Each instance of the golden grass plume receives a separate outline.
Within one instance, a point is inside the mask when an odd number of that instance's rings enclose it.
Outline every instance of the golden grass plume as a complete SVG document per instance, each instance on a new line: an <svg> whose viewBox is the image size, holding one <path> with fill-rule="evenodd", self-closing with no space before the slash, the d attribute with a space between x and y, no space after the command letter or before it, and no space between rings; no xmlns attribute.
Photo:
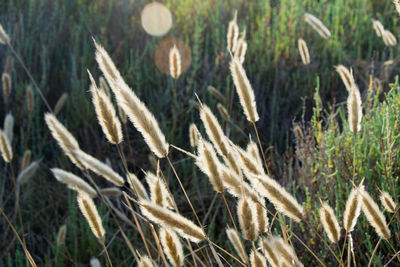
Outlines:
<svg viewBox="0 0 400 267"><path fill-rule="evenodd" d="M9 112L6 116L4 120L3 130L7 137L10 143L11 145L13 140L14 122L14 118L11 112Z"/></svg>
<svg viewBox="0 0 400 267"><path fill-rule="evenodd" d="M280 257L282 262L286 262L289 266L292 266L299 267L304 265L301 263L292 247L285 243L283 239L279 237L273 235L270 239L273 244L273 246L276 250L277 253Z"/></svg>
<svg viewBox="0 0 400 267"><path fill-rule="evenodd" d="M57 246L60 246L64 244L65 242L66 235L67 231L67 225L65 224L63 224L59 229L57 236Z"/></svg>
<svg viewBox="0 0 400 267"><path fill-rule="evenodd" d="M240 38L238 39L234 55L234 57L238 59L241 64L244 62L247 49L247 43L245 39L246 33L245 29L242 33Z"/></svg>
<svg viewBox="0 0 400 267"><path fill-rule="evenodd" d="M340 237L340 227L335 215L334 211L327 203L323 202L322 201L320 211L319 209L320 220L326 233L327 233L329 240L333 243L335 243L339 241Z"/></svg>
<svg viewBox="0 0 400 267"><path fill-rule="evenodd" d="M250 261L251 267L267 267L266 259L265 258L262 254L256 251L252 250L250 254Z"/></svg>
<svg viewBox="0 0 400 267"><path fill-rule="evenodd" d="M82 179L79 177L71 173L61 169L57 168L52 168L51 171L56 179L60 182L66 184L70 188L79 192L81 191L93 198L97 195L95 189Z"/></svg>
<svg viewBox="0 0 400 267"><path fill-rule="evenodd" d="M298 41L298 48L301 58L302 61L304 65L306 65L310 64L310 57L308 48L306 42L301 38L299 38Z"/></svg>
<svg viewBox="0 0 400 267"><path fill-rule="evenodd" d="M379 20L371 19L372 24L375 31L378 37L383 37L384 33L384 27L380 21Z"/></svg>
<svg viewBox="0 0 400 267"><path fill-rule="evenodd" d="M11 77L9 73L3 73L2 76L2 80L3 96L6 102L7 100L8 102L8 98L10 95L12 90L12 86Z"/></svg>
<svg viewBox="0 0 400 267"><path fill-rule="evenodd" d="M394 37L393 33L388 30L385 30L383 33L383 40L385 45L388 46L396 46L397 44L397 40L395 36Z"/></svg>
<svg viewBox="0 0 400 267"><path fill-rule="evenodd" d="M159 176L149 172L146 173L146 177L147 185L148 183L150 189L151 201L156 204L162 207L167 208L173 209L175 205L171 205L173 201L171 196L164 182Z"/></svg>
<svg viewBox="0 0 400 267"><path fill-rule="evenodd" d="M179 51L175 44L170 50L169 53L169 64L170 74L174 79L178 79L181 74L181 56Z"/></svg>
<svg viewBox="0 0 400 267"><path fill-rule="evenodd" d="M274 244L271 239L267 238L262 238L261 243L262 241L262 246L261 246L265 256L272 267L280 267L280 257L277 250L274 245Z"/></svg>
<svg viewBox="0 0 400 267"><path fill-rule="evenodd" d="M189 127L189 139L191 147L197 147L198 143L199 135L199 131L194 123L191 123Z"/></svg>
<svg viewBox="0 0 400 267"><path fill-rule="evenodd" d="M237 41L239 34L239 28L237 24L237 11L235 11L234 17L229 23L227 33L227 50L231 53L233 54L236 48Z"/></svg>
<svg viewBox="0 0 400 267"><path fill-rule="evenodd" d="M32 86L28 85L26 89L26 96L27 106L28 112L32 115L34 107L34 96L32 88Z"/></svg>
<svg viewBox="0 0 400 267"><path fill-rule="evenodd" d="M88 222L91 229L93 233L99 240L104 241L105 231L103 227L101 218L92 199L86 194L82 192L80 193L79 193L77 197L78 205L82 213Z"/></svg>
<svg viewBox="0 0 400 267"><path fill-rule="evenodd" d="M304 16L305 22L307 22L319 35L325 39L331 38L330 37L331 33L330 32L326 26L322 23L322 21L313 15L308 13L305 13Z"/></svg>
<svg viewBox="0 0 400 267"><path fill-rule="evenodd" d="M140 261L138 263L138 267L155 267L155 265L154 265L152 260L146 255L140 257Z"/></svg>
<svg viewBox="0 0 400 267"><path fill-rule="evenodd" d="M159 235L161 243L163 247L163 250L166 255L168 259L174 267L178 267L183 266L184 261L184 257L182 245L178 237L175 232L167 229L161 226Z"/></svg>
<svg viewBox="0 0 400 267"><path fill-rule="evenodd" d="M31 150L27 149L29 150L25 150L21 163L20 171L21 170L22 170L26 168L31 162L31 158L32 154Z"/></svg>
<svg viewBox="0 0 400 267"><path fill-rule="evenodd" d="M13 157L13 153L11 145L8 139L6 134L1 130L0 131L0 150L2 157L5 162L9 163L12 161Z"/></svg>
<svg viewBox="0 0 400 267"><path fill-rule="evenodd" d="M349 233L353 231L361 210L361 200L359 191L361 190L362 185L359 185L361 186L352 189L347 199L344 213L343 224L345 230Z"/></svg>
<svg viewBox="0 0 400 267"><path fill-rule="evenodd" d="M237 211L239 222L240 227L243 235L245 239L250 241L254 241L257 239L258 235L257 216L255 204L250 198L243 197L239 199L237 206Z"/></svg>
<svg viewBox="0 0 400 267"><path fill-rule="evenodd" d="M6 32L1 24L0 25L0 43L5 45L9 43L10 39Z"/></svg>
<svg viewBox="0 0 400 267"><path fill-rule="evenodd" d="M360 93L358 88L354 83L353 86L350 92L349 96L347 100L348 116L349 127L351 132L357 132L361 130L362 110L362 105Z"/></svg>
<svg viewBox="0 0 400 267"><path fill-rule="evenodd" d="M348 68L343 65L340 64L340 65L335 66L336 71L338 72L348 92L350 93L354 84L355 84L354 78L352 72Z"/></svg>
<svg viewBox="0 0 400 267"><path fill-rule="evenodd" d="M395 212L396 208L396 204L391 196L387 192L383 191L382 193L381 191L380 199L381 203L388 212L393 213Z"/></svg>
<svg viewBox="0 0 400 267"><path fill-rule="evenodd" d="M129 184L131 188L140 200L141 199L149 199L149 198L145 189L145 188L136 175L132 173L128 173L127 178Z"/></svg>
<svg viewBox="0 0 400 267"><path fill-rule="evenodd" d="M248 262L248 257L245 249L242 242L241 243L240 237L234 228L227 228L226 231L227 236L230 242L233 246L236 252L243 262Z"/></svg>

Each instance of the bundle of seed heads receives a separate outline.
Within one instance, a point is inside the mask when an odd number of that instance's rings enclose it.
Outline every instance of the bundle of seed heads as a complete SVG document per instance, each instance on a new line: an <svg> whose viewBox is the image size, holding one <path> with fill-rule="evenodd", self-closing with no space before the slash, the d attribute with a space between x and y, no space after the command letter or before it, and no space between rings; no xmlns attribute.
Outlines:
<svg viewBox="0 0 400 267"><path fill-rule="evenodd" d="M78 194L77 201L78 201L78 205L82 213L88 222L91 229L93 233L99 240L104 241L105 231L103 227L101 218L92 199L89 196L82 192Z"/></svg>
<svg viewBox="0 0 400 267"><path fill-rule="evenodd" d="M248 262L248 257L245 249L242 242L241 243L240 237L234 228L227 228L226 231L227 236L229 240L233 246L237 254L238 254L242 261L247 262Z"/></svg>
<svg viewBox="0 0 400 267"><path fill-rule="evenodd" d="M152 202L162 207L167 208L174 208L173 204L171 206L172 198L163 180L158 176L150 172L147 172L146 176L146 180L149 186L150 191L151 199Z"/></svg>
<svg viewBox="0 0 400 267"><path fill-rule="evenodd" d="M333 210L328 204L323 202L319 211L320 219L322 223L324 229L328 236L328 237L332 243L335 243L339 241L340 237L340 227Z"/></svg>
<svg viewBox="0 0 400 267"><path fill-rule="evenodd" d="M253 201L248 198L244 197L242 197L238 202L237 211L239 222L240 227L242 231L242 233L245 239L250 241L254 241L257 239L258 235L257 216L255 204Z"/></svg>
<svg viewBox="0 0 400 267"><path fill-rule="evenodd" d="M258 202L259 198L259 196L257 192L245 181L234 172L225 166L221 166L221 176L223 180L224 187L227 189L230 194L238 198L242 197L242 195L243 195L249 198L254 202Z"/></svg>
<svg viewBox="0 0 400 267"><path fill-rule="evenodd" d="M265 257L260 253L254 250L252 250L250 254L250 262L252 267L267 267L267 265Z"/></svg>
<svg viewBox="0 0 400 267"><path fill-rule="evenodd" d="M45 120L47 125L50 130L53 137L58 143L64 152L70 159L75 165L81 169L84 169L83 165L79 161L74 154L73 151L80 150L79 144L72 134L60 123L54 115L50 113L45 113Z"/></svg>
<svg viewBox="0 0 400 267"><path fill-rule="evenodd" d="M94 188L84 181L84 180L77 176L71 173L58 168L52 168L51 170L56 179L60 182L66 184L70 188L79 192L83 192L89 196L90 197L94 198L97 194Z"/></svg>
<svg viewBox="0 0 400 267"><path fill-rule="evenodd" d="M275 248L278 255L280 256L282 263L284 263L284 262L290 266L299 267L303 266L303 265L299 260L294 251L293 248L286 243L284 241L282 238L276 236L272 236L271 239L272 244L273 242L273 247Z"/></svg>
<svg viewBox="0 0 400 267"><path fill-rule="evenodd" d="M330 32L324 24L316 17L315 16L308 13L305 13L304 18L307 23L316 31L317 31L319 35L325 39L327 39L329 38L331 34Z"/></svg>
<svg viewBox="0 0 400 267"><path fill-rule="evenodd" d="M365 214L370 224L372 225L379 236L384 239L389 239L391 234L389 229L384 215L380 210L378 206L365 189L364 189L360 191L362 205L361 205L363 213Z"/></svg>
<svg viewBox="0 0 400 267"><path fill-rule="evenodd" d="M394 213L396 209L396 204L392 198L388 193L383 191L380 196L380 200L382 204L387 211L391 213Z"/></svg>
<svg viewBox="0 0 400 267"><path fill-rule="evenodd" d="M116 112L110 98L106 95L105 91L99 90L90 72L88 70L89 77L91 81L91 85L90 90L92 94L92 100L94 105L97 118L102 129L109 142L113 144L117 144L121 143L123 138L121 124L116 114Z"/></svg>
<svg viewBox="0 0 400 267"><path fill-rule="evenodd" d="M237 41L239 34L239 28L237 24L237 11L235 11L235 14L233 20L230 21L228 26L227 37L227 50L232 54L233 54L236 48Z"/></svg>
<svg viewBox="0 0 400 267"><path fill-rule="evenodd" d="M310 57L308 48L306 42L301 38L299 38L298 41L298 48L301 58L302 61L304 65L306 65L310 64Z"/></svg>
<svg viewBox="0 0 400 267"><path fill-rule="evenodd" d="M183 237L197 243L201 241L207 239L202 229L197 226L192 222L187 219L181 215L159 206L147 200L141 200L139 203L141 208L142 214L152 221L162 226L173 230Z"/></svg>
<svg viewBox="0 0 400 267"><path fill-rule="evenodd" d="M169 62L170 74L174 79L178 79L181 74L181 56L177 47L174 45L169 52Z"/></svg>
<svg viewBox="0 0 400 267"><path fill-rule="evenodd" d="M178 237L175 232L162 227L161 226L159 235L161 243L163 247L164 252L171 263L174 267L178 267L183 266L184 261L184 257L182 245Z"/></svg>
<svg viewBox="0 0 400 267"><path fill-rule="evenodd" d="M230 65L230 68L233 79L240 102L243 108L248 121L255 123L259 120L259 116L257 111L255 99L254 92L247 77L246 73L242 65L238 59L232 58Z"/></svg>

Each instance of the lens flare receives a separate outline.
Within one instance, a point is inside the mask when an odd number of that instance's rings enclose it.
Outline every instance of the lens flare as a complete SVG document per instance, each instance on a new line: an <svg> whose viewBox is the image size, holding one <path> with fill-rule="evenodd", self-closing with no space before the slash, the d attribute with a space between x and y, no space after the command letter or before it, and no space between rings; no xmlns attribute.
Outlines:
<svg viewBox="0 0 400 267"><path fill-rule="evenodd" d="M172 15L169 9L162 4L157 2L152 2L154 3L147 4L142 11L141 16L141 22L144 29L148 34L155 36L162 36L166 34L170 30L172 26Z"/></svg>

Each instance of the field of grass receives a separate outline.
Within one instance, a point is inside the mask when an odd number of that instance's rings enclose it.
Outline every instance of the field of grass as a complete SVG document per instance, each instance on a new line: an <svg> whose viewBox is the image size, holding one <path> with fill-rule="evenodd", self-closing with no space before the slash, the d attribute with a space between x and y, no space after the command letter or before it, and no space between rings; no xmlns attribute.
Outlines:
<svg viewBox="0 0 400 267"><path fill-rule="evenodd" d="M364 0L253 0L170 0L160 1L173 13L172 29L164 37L154 37L145 32L141 23L141 12L149 1L127 0L70 1L54 0L8 0L0 2L0 23L10 37L10 45L0 45L0 72L9 74L12 92L6 97L3 81L0 111L0 122L10 113L14 116L11 163L0 162L0 266L27 266L27 250L37 266L88 266L91 258L97 258L105 266L136 266L141 256L150 254L155 266L165 266L164 254L157 247L152 228L158 233L160 227L155 223L150 224L143 216L138 197L126 181L119 189L126 193L115 196L99 196L94 200L106 232L104 244L96 238L77 204L77 193L55 179L50 169L59 168L68 171L101 188L110 187L114 185L93 172L80 169L71 162L53 137L45 121L45 112L58 109L57 118L77 140L81 150L110 165L125 180L127 170L135 174L148 190L145 172L160 172L166 181L181 215L199 225L198 221L178 181L178 176L212 245L206 240L196 244L181 238L185 256L185 266L229 266L246 265L227 238L226 228L234 226L231 218L239 226L237 214L238 199L227 192L218 194L209 179L196 165L197 147L190 146L189 125L196 124L204 140L212 141L200 117L201 103L208 106L218 119L227 139L245 149L250 139L261 145L262 163L253 157L252 161L279 184L303 206L305 216L299 222L281 212L269 197L264 200L271 228L258 239L282 236L305 266L355 266L400 266L400 226L397 205L394 213L389 213L380 203L381 190L387 192L399 203L400 147L400 87L397 75L400 51L398 45L389 46L375 33L371 19L379 20L397 39L400 35L399 16L392 1ZM89 70L97 82L103 74L95 59L96 48L92 37L107 51L126 82L154 116L170 147L167 159L153 154L138 128L121 115L123 142L117 146L109 142L98 122L90 90ZM230 71L231 57L227 49L227 30L236 10L239 30L246 30L247 51L243 65L254 91L259 119L254 126L246 119ZM381 238L362 211L351 234L353 250L349 249L349 238L343 228L345 205L354 184L359 185L361 181L386 218L392 236L386 240ZM176 80L159 70L157 51L168 55L170 50L158 50L159 44L167 38L175 38L183 42L190 52L190 67ZM349 94L335 68L339 63L351 69L361 94L363 116L360 131L354 133L349 129L347 99ZM330 242L320 218L321 199L332 207L341 228L341 239L335 245ZM332 33L328 39L323 38L303 19L306 12L317 16ZM15 181L28 162L36 162L39 167L28 180L20 184ZM306 41L310 55L310 64L303 65L296 42L300 37ZM240 231L248 255L254 247L260 248L260 242L244 241L245 234ZM248 182L252 181L241 161L235 158ZM60 109L56 107L58 100L66 93L66 102ZM120 101L112 97L112 104L119 114ZM218 105L226 107L229 119L219 112ZM66 238L60 242L60 229L65 224ZM210 93L210 85L220 92L220 96ZM218 153L217 159L232 168ZM31 161L26 157L26 150L31 150ZM192 256L189 244L197 257ZM236 151L229 142L229 149Z"/></svg>

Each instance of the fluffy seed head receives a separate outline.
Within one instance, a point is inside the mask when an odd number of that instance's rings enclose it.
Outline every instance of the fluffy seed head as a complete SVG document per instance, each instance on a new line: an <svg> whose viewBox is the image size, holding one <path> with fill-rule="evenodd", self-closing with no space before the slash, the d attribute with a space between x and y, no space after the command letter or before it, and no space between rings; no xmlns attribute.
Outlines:
<svg viewBox="0 0 400 267"><path fill-rule="evenodd" d="M105 92L108 97L111 98L111 94L110 89L104 77L102 75L99 79L100 88L99 89Z"/></svg>
<svg viewBox="0 0 400 267"><path fill-rule="evenodd" d="M124 182L124 179L110 167L106 164L102 162L88 154L80 150L74 150L73 152L74 154L85 167L87 169L89 169L95 173L99 175L104 177L104 178L118 186L123 186Z"/></svg>
<svg viewBox="0 0 400 267"><path fill-rule="evenodd" d="M361 205L363 213L365 214L370 224L372 225L379 236L384 239L389 239L391 234L389 229L384 215L380 210L377 204L368 193L364 189L360 191L362 205Z"/></svg>
<svg viewBox="0 0 400 267"><path fill-rule="evenodd" d="M273 267L280 267L280 257L271 239L263 238L262 241L262 247L264 254L271 265Z"/></svg>
<svg viewBox="0 0 400 267"><path fill-rule="evenodd" d="M349 93L351 92L352 88L355 83L353 75L351 71L343 65L337 65L339 66L335 66L336 71L338 72L346 88Z"/></svg>
<svg viewBox="0 0 400 267"><path fill-rule="evenodd" d="M230 242L233 246L237 254L238 254L242 261L247 262L248 262L248 257L245 249L242 242L240 241L240 237L237 233L235 229L231 228L227 228L226 231L227 236Z"/></svg>
<svg viewBox="0 0 400 267"><path fill-rule="evenodd" d="M139 262L138 263L138 267L154 267L153 261L146 255L147 256L141 256L141 258Z"/></svg>
<svg viewBox="0 0 400 267"><path fill-rule="evenodd" d="M380 21L373 19L371 19L373 26L374 29L378 37L383 37L384 33L384 27Z"/></svg>
<svg viewBox="0 0 400 267"><path fill-rule="evenodd" d="M322 37L325 39L327 39L329 38L331 34L329 30L327 28L321 21L321 20L316 17L315 16L308 13L305 13L304 17L305 21L306 22Z"/></svg>
<svg viewBox="0 0 400 267"><path fill-rule="evenodd" d="M2 157L5 162L10 163L12 160L13 156L13 152L9 141L6 134L1 130L0 131L0 149Z"/></svg>
<svg viewBox="0 0 400 267"><path fill-rule="evenodd" d="M255 204L253 201L248 198L241 198L238 202L237 212L239 220L239 224L242 231L242 233L245 239L250 241L254 241L257 239L258 235L257 228L258 228L257 223L257 216Z"/></svg>
<svg viewBox="0 0 400 267"><path fill-rule="evenodd" d="M358 88L354 83L352 89L350 92L350 94L347 100L348 113L348 117L349 127L351 132L357 132L361 130L362 110L360 93Z"/></svg>
<svg viewBox="0 0 400 267"><path fill-rule="evenodd" d="M285 262L291 266L299 267L304 265L299 261L299 260L294 251L292 247L285 243L283 239L279 237L275 236L271 236L271 241L281 259L282 263Z"/></svg>
<svg viewBox="0 0 400 267"><path fill-rule="evenodd" d="M250 173L254 175L260 175L264 174L264 171L261 164L260 166L257 161L256 159L255 161L251 154L245 151L239 147L237 146L235 146L235 148L238 153L241 165L241 167L244 171L246 173Z"/></svg>
<svg viewBox="0 0 400 267"><path fill-rule="evenodd" d="M308 65L310 62L310 57L308 48L306 42L301 38L299 38L298 41L298 48L301 58L302 61L304 65Z"/></svg>
<svg viewBox="0 0 400 267"><path fill-rule="evenodd" d="M333 210L327 203L322 203L321 207L319 211L320 219L322 223L324 229L328 236L328 237L332 243L335 243L339 241L340 237L340 227Z"/></svg>
<svg viewBox="0 0 400 267"><path fill-rule="evenodd" d="M12 90L11 79L10 74L8 73L3 73L2 76L2 80L3 94L5 101L7 101L9 96L10 96Z"/></svg>
<svg viewBox="0 0 400 267"><path fill-rule="evenodd" d="M118 80L122 80L122 78L119 72L108 53L107 52L102 46L98 44L94 41L95 46L96 48L96 52L95 57L98 64L107 81L111 86L113 82Z"/></svg>
<svg viewBox="0 0 400 267"><path fill-rule="evenodd" d="M230 116L229 113L223 104L219 103L217 104L217 108L220 114L224 119L229 121L230 120Z"/></svg>
<svg viewBox="0 0 400 267"><path fill-rule="evenodd" d="M24 184L27 181L34 175L39 167L40 161L34 161L19 173L17 179L17 184L20 185Z"/></svg>
<svg viewBox="0 0 400 267"><path fill-rule="evenodd" d="M31 150L26 150L24 153L23 158L21 164L21 170L25 169L31 162L31 154L32 156Z"/></svg>
<svg viewBox="0 0 400 267"><path fill-rule="evenodd" d="M227 37L227 48L229 52L233 54L236 48L237 41L239 34L239 28L237 24L237 11L235 11L235 14L233 20L230 21L228 26Z"/></svg>
<svg viewBox="0 0 400 267"><path fill-rule="evenodd" d="M230 68L233 79L240 102L243 108L248 121L255 123L259 120L259 116L257 112L256 104L255 99L254 92L251 86L244 69L238 59L233 58L230 64Z"/></svg>
<svg viewBox="0 0 400 267"><path fill-rule="evenodd" d="M352 189L346 202L346 203L343 222L344 228L348 233L352 232L354 229L354 227L360 214L361 208L361 203L360 192L359 194L360 188L358 187Z"/></svg>
<svg viewBox="0 0 400 267"><path fill-rule="evenodd" d="M31 114L33 113L34 105L34 96L32 88L32 86L28 85L26 91L27 108L29 113Z"/></svg>
<svg viewBox="0 0 400 267"><path fill-rule="evenodd" d="M267 265L265 257L260 253L256 251L252 250L250 254L250 259L251 267L267 267Z"/></svg>
<svg viewBox="0 0 400 267"><path fill-rule="evenodd" d="M67 231L67 227L65 223L64 225L62 225L59 229L57 236L57 246L60 246L64 244L65 243L65 239Z"/></svg>
<svg viewBox="0 0 400 267"><path fill-rule="evenodd" d="M385 30L383 34L383 40L385 45L388 46L395 46L397 45L397 41L396 37L390 32L391 31Z"/></svg>
<svg viewBox="0 0 400 267"><path fill-rule="evenodd" d="M181 74L181 56L177 47L174 45L171 49L169 53L169 62L170 74L174 79L178 79Z"/></svg>
<svg viewBox="0 0 400 267"><path fill-rule="evenodd" d="M260 201L259 200L259 196L258 194L252 187L233 171L227 167L223 166L221 168L221 173L224 185L224 186L228 191L230 194L238 198L242 197L243 195L249 198L254 202Z"/></svg>
<svg viewBox="0 0 400 267"><path fill-rule="evenodd" d="M192 222L181 215L159 206L149 201L145 200L141 200L140 203L141 210L144 216L145 216L152 221L162 226L175 231L180 235L185 238L197 243L201 241L207 239L201 228L197 226Z"/></svg>
<svg viewBox="0 0 400 267"><path fill-rule="evenodd" d="M398 0L393 0L393 2L398 13L400 14L400 1Z"/></svg>
<svg viewBox="0 0 400 267"><path fill-rule="evenodd" d="M78 205L82 213L88 222L91 229L93 233L99 240L103 240L105 235L105 231L103 227L101 218L92 199L87 195L84 193L80 193L77 197Z"/></svg>
<svg viewBox="0 0 400 267"><path fill-rule="evenodd" d="M279 183L265 175L261 176L253 176L252 182L254 181L253 187L263 196L267 198L275 207L278 211L282 213L291 218L297 222L301 221L304 215L304 210L302 206L298 203L296 199L285 190Z"/></svg>
<svg viewBox="0 0 400 267"><path fill-rule="evenodd" d="M210 181L213 186L214 190L218 192L218 193L222 193L224 190L222 179L221 180L220 165L221 165L218 159L213 147L209 142L199 139L198 142L198 155L196 159L196 164L200 169L203 172L209 177Z"/></svg>
<svg viewBox="0 0 400 267"><path fill-rule="evenodd" d="M0 25L0 43L5 45L8 44L10 40L9 37L1 24Z"/></svg>
<svg viewBox="0 0 400 267"><path fill-rule="evenodd" d="M119 188L115 187L107 187L109 188L104 188L99 191L101 195L111 197L119 197L121 194L121 190Z"/></svg>
<svg viewBox="0 0 400 267"><path fill-rule="evenodd" d="M189 129L189 135L190 143L191 147L196 147L198 144L199 135L199 131L194 123L191 123Z"/></svg>
<svg viewBox="0 0 400 267"><path fill-rule="evenodd" d="M88 71L89 75L92 85L90 89L92 95L92 99L95 109L98 121L103 131L109 142L113 144L117 144L121 143L123 138L121 124L118 118L114 107L110 99L103 90L99 90L90 72Z"/></svg>
<svg viewBox="0 0 400 267"><path fill-rule="evenodd" d="M45 113L45 120L47 125L50 130L53 137L58 143L64 152L70 159L75 165L81 169L84 169L83 165L79 161L73 153L72 151L80 149L79 145L77 141L74 137L57 119L54 115L50 113Z"/></svg>
<svg viewBox="0 0 400 267"><path fill-rule="evenodd" d="M5 118L4 123L4 124L3 128L6 135L10 143L11 145L12 143L13 138L14 122L14 118L12 114L10 113L8 113Z"/></svg>
<svg viewBox="0 0 400 267"><path fill-rule="evenodd" d="M395 212L396 208L396 204L392 198L388 193L383 191L380 196L380 199L381 203L388 212L393 213Z"/></svg>
<svg viewBox="0 0 400 267"><path fill-rule="evenodd" d="M212 86L208 86L207 88L208 92L219 100L224 103L226 102L226 99L224 95L214 87Z"/></svg>
<svg viewBox="0 0 400 267"><path fill-rule="evenodd" d="M145 141L150 148L157 157L162 158L168 155L169 144L167 143L164 135L160 129L157 121L154 116L147 108L143 102L141 102L134 92L129 88L123 80L114 83L115 87L114 91L118 104L124 111L128 116L130 120L134 125L137 130L141 133Z"/></svg>
<svg viewBox="0 0 400 267"><path fill-rule="evenodd" d="M90 197L94 198L97 194L94 188L84 181L84 180L77 176L69 172L56 168L52 168L51 170L55 178L60 182L66 184L69 188L74 190L78 192L83 192L89 196Z"/></svg>
<svg viewBox="0 0 400 267"><path fill-rule="evenodd" d="M263 198L259 198L259 202L255 203L257 218L257 222L258 232L262 233L266 233L268 231L269 221L267 215L266 209L263 206L265 202Z"/></svg>
<svg viewBox="0 0 400 267"><path fill-rule="evenodd" d="M172 198L163 180L158 176L150 172L147 172L146 176L146 180L148 184L150 189L151 201L156 204L162 207L171 209L174 208L171 204L172 202Z"/></svg>
<svg viewBox="0 0 400 267"><path fill-rule="evenodd" d="M145 189L143 185L134 173L128 173L127 178L131 188L140 200L141 199L149 199L149 198Z"/></svg>
<svg viewBox="0 0 400 267"><path fill-rule="evenodd" d="M183 266L184 261L184 257L182 245L178 237L175 232L162 227L160 228L160 232L159 234L161 243L163 247L164 252L166 255L168 259L174 267L178 267Z"/></svg>
<svg viewBox="0 0 400 267"><path fill-rule="evenodd" d="M257 144L251 140L250 141L247 146L246 150L248 154L252 157L256 164L258 164L259 168L262 169L263 169L263 164L259 151Z"/></svg>
<svg viewBox="0 0 400 267"><path fill-rule="evenodd" d="M238 39L234 55L234 57L238 59L241 64L244 62L247 49L247 43L245 39L246 31L243 31L242 34L241 38Z"/></svg>
<svg viewBox="0 0 400 267"><path fill-rule="evenodd" d="M54 108L54 115L57 115L61 110L64 106L68 98L68 94L67 93L63 93L56 103L55 107Z"/></svg>

